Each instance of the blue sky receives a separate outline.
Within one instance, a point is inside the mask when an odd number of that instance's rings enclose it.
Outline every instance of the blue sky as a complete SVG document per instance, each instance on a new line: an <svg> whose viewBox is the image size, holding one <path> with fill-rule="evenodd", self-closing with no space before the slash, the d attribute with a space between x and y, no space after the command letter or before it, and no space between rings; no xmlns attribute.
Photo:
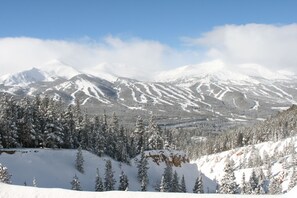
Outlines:
<svg viewBox="0 0 297 198"><path fill-rule="evenodd" d="M297 1L291 0L184 0L74 0L1 0L0 13L0 24L1 26L0 37L18 37L22 36L46 39L80 39L86 37L97 40L108 35L118 36L123 38L136 37L152 40L157 40L163 43L177 47L180 43L180 37L196 37L200 35L204 32L210 31L213 27L228 24L246 24L250 23L271 24L289 24L297 21L296 6L297 8Z"/></svg>
<svg viewBox="0 0 297 198"><path fill-rule="evenodd" d="M237 68L241 65L251 64L258 67L264 67L273 71L278 70L285 70L297 74L297 61L295 52L297 51L297 0L0 0L0 75L39 66L57 59L81 71L96 73L110 73L116 76L122 76L141 79L148 79L160 72L177 68L186 65L201 64L217 60L223 63L226 67Z"/></svg>

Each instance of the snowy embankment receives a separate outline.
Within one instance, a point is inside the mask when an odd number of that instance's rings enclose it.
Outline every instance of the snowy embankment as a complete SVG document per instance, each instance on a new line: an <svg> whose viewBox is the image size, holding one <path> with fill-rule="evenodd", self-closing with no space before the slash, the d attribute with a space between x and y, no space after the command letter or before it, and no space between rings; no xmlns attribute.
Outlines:
<svg viewBox="0 0 297 198"><path fill-rule="evenodd" d="M124 198L181 198L198 198L196 197L205 198L245 198L243 197L250 198L265 198L276 197L293 198L297 196L297 188L293 189L292 192L285 195L274 196L272 195L234 195L212 194L198 194L200 195L189 193L169 193L147 192L135 192L123 191L101 192L86 192L76 191L61 189L51 189L45 188L29 187L10 185L0 183L0 197L3 198L33 198L31 197L38 198L64 198L68 197L75 198L119 198L119 197Z"/></svg>
<svg viewBox="0 0 297 198"><path fill-rule="evenodd" d="M271 141L253 145L237 148L231 150L202 157L193 162L197 164L198 168L205 176L211 180L216 181L221 181L224 174L224 170L225 164L227 160L234 160L236 183L241 186L243 172L245 174L246 182L248 182L253 169L257 171L260 167L264 172L267 177L268 169L269 169L265 163L266 158L271 159L270 169L272 177L277 178L281 178L282 180L281 187L282 185L282 191L285 192L289 189L288 188L293 169L293 164L296 160L291 154L287 154L290 149L296 149L297 143L297 137L292 137L280 141L274 142ZM253 153L258 155L260 157L264 164L260 165L253 165L254 168L248 167L251 160L252 161L256 160L252 157ZM213 191L214 186L209 186L210 192L214 192Z"/></svg>
<svg viewBox="0 0 297 198"><path fill-rule="evenodd" d="M119 183L119 177L122 171L128 176L129 182L129 190L136 191L140 191L140 184L137 179L137 158L131 160L131 165L115 161L108 157L99 157L87 151L83 151L84 165L85 172L83 174L76 170L75 166L75 162L77 150L65 149L4 149L0 151L0 163L8 168L9 173L13 176L11 178L12 184L23 185L32 186L32 182L35 177L37 183L37 187L71 189L71 182L75 174L77 175L81 184L82 190L90 191L94 191L95 185L96 169L98 168L102 179L104 179L105 167L106 160L111 160L114 173L114 178L117 182L114 189L118 189ZM177 167L173 166L173 171L176 170L180 178L184 175L188 192L192 192L195 180L199 174L197 165L186 162ZM165 162L160 162L156 163L149 157L149 167L148 174L149 178L148 191L155 191L155 187L159 187L161 178L165 168ZM147 151L146 156L155 156L163 153L169 157L171 153L168 151ZM184 154L176 151L175 151L174 151L177 156ZM206 179L205 182L213 182Z"/></svg>

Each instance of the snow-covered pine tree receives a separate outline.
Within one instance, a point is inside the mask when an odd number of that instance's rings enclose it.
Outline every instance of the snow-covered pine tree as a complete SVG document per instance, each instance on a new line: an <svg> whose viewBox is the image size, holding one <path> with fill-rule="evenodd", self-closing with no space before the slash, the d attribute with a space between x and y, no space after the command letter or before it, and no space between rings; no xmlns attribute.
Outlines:
<svg viewBox="0 0 297 198"><path fill-rule="evenodd" d="M193 189L193 193L197 193L200 194L204 193L203 184L202 176L200 173L199 177L196 178L195 184Z"/></svg>
<svg viewBox="0 0 297 198"><path fill-rule="evenodd" d="M126 174L122 171L119 180L120 178L119 184L120 182L118 190L124 191L128 190L129 184L128 178Z"/></svg>
<svg viewBox="0 0 297 198"><path fill-rule="evenodd" d="M259 194L259 190L258 188L259 184L259 180L256 174L254 169L253 169L250 177L249 182L250 187L248 187L248 194Z"/></svg>
<svg viewBox="0 0 297 198"><path fill-rule="evenodd" d="M172 167L170 164L166 164L166 166L164 170L163 177L164 175L164 192L172 192L172 182L173 178Z"/></svg>
<svg viewBox="0 0 297 198"><path fill-rule="evenodd" d="M141 191L146 191L146 189L148 182L148 177L147 172L149 168L148 166L148 162L146 157L145 154L144 149L142 146L140 160L138 162L137 166L138 170L138 174L137 177L141 185Z"/></svg>
<svg viewBox="0 0 297 198"><path fill-rule="evenodd" d="M178 172L174 171L172 182L172 187L171 192L180 192L179 178L177 173Z"/></svg>
<svg viewBox="0 0 297 198"><path fill-rule="evenodd" d="M281 194L282 192L282 187L281 182L279 178L274 178L270 181L269 190L269 194Z"/></svg>
<svg viewBox="0 0 297 198"><path fill-rule="evenodd" d="M186 193L187 192L185 180L184 176L183 174L181 181L180 192Z"/></svg>
<svg viewBox="0 0 297 198"><path fill-rule="evenodd" d="M257 194L266 194L267 190L268 192L267 180L264 173L262 168L260 168L257 170L258 184L258 188L257 186L258 191Z"/></svg>
<svg viewBox="0 0 297 198"><path fill-rule="evenodd" d="M163 149L164 144L164 140L161 134L161 130L160 128L155 121L155 117L153 116L151 116L151 118L149 122L148 131L149 138L148 141L149 149L155 150L158 149Z"/></svg>
<svg viewBox="0 0 297 198"><path fill-rule="evenodd" d="M12 182L10 180L11 176L8 172L8 171L7 167L3 166L0 162L0 182L6 183L9 184Z"/></svg>
<svg viewBox="0 0 297 198"><path fill-rule="evenodd" d="M95 187L95 191L100 192L104 191L104 186L103 185L102 178L100 176L99 170L97 167L96 172Z"/></svg>
<svg viewBox="0 0 297 198"><path fill-rule="evenodd" d="M238 186L237 185L235 180L234 169L231 165L232 163L228 160L225 165L224 170L225 173L221 181L221 184L219 188L219 192L223 194L235 194L237 191Z"/></svg>
<svg viewBox="0 0 297 198"><path fill-rule="evenodd" d="M71 189L74 190L81 191L82 190L79 179L75 173L75 177L74 175L72 182L71 180Z"/></svg>
<svg viewBox="0 0 297 198"><path fill-rule="evenodd" d="M105 174L104 183L104 187L106 191L111 191L115 189L114 185L115 185L116 182L114 178L114 173L112 169L112 165L111 160L107 160L105 166Z"/></svg>
<svg viewBox="0 0 297 198"><path fill-rule="evenodd" d="M292 174L290 178L290 182L288 188L288 190L290 190L297 185L297 175L295 166L293 166Z"/></svg>
<svg viewBox="0 0 297 198"><path fill-rule="evenodd" d="M32 182L32 186L35 187L37 187L37 182L35 177L34 177Z"/></svg>
<svg viewBox="0 0 297 198"><path fill-rule="evenodd" d="M78 171L82 173L84 173L84 161L82 152L82 148L80 145L77 150L76 158L75 162L75 166Z"/></svg>
<svg viewBox="0 0 297 198"><path fill-rule="evenodd" d="M160 189L159 187L160 191L161 192L165 192L164 189L165 184L164 181L164 175L162 175L160 185Z"/></svg>
<svg viewBox="0 0 297 198"><path fill-rule="evenodd" d="M147 146L145 142L145 136L144 138L145 131L143 121L141 117L139 115L136 122L136 124L135 129L133 135L132 133L133 143L132 147L133 146L135 150L135 154L139 154L141 151L142 146L145 150L146 145Z"/></svg>
<svg viewBox="0 0 297 198"><path fill-rule="evenodd" d="M247 184L245 179L245 175L244 171L242 175L241 186L241 194L247 194Z"/></svg>

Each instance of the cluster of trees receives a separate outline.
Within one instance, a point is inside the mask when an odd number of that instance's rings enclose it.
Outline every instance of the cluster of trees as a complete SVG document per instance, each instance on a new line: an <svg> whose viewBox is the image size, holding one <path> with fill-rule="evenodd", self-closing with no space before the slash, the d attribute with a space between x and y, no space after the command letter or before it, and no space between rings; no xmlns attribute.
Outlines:
<svg viewBox="0 0 297 198"><path fill-rule="evenodd" d="M63 103L50 98L46 96L42 97L38 96L31 100L27 98L16 100L11 96L7 96L0 97L0 147L7 148L21 147L34 148L38 147L57 148L78 148L79 146L100 156L105 154L121 162L129 162L130 158L135 156L140 153L142 146L145 150L156 149L164 149L174 147L172 137L169 132L159 127L156 122L154 117L152 116L147 127L144 126L142 118L138 116L135 128L131 130L121 126L118 118L114 112L110 118L104 112L101 117L97 115L90 117L87 113L82 111L78 99L74 104L65 108Z"/></svg>
<svg viewBox="0 0 297 198"><path fill-rule="evenodd" d="M213 135L205 134L207 141L190 141L186 142L186 144L179 146L186 151L188 151L189 156L192 158L197 158L204 155L210 155L208 154L218 153L236 148L260 143L270 141L278 141L290 137L297 135L297 106L295 104L287 110L279 113L274 117L270 118L263 122L260 122L251 126L237 127L224 133L220 133L219 135Z"/></svg>

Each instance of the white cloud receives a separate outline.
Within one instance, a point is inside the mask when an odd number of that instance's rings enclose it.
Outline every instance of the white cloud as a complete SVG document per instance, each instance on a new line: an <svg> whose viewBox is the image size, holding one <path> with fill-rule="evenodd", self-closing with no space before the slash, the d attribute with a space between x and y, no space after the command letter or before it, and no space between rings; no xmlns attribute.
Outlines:
<svg viewBox="0 0 297 198"><path fill-rule="evenodd" d="M230 65L251 64L258 64L273 70L288 69L297 73L297 60L296 56L297 46L297 24L285 25L274 25L252 24L245 25L229 25L217 27L198 38L183 38L183 41L187 44L193 46L206 47L205 57L209 59L219 59Z"/></svg>
<svg viewBox="0 0 297 198"><path fill-rule="evenodd" d="M52 60L57 59L68 64L81 71L95 71L99 74L103 72L107 72L116 76L120 76L147 80L158 72L169 68L173 66L178 66L184 64L189 63L190 58L185 58L188 52L179 52L157 41L151 41L134 38L129 40L123 40L116 37L109 36L99 43L87 41L79 42L56 40L44 40L32 38L6 38L0 39L0 75L26 69L35 66L39 66Z"/></svg>
<svg viewBox="0 0 297 198"><path fill-rule="evenodd" d="M92 41L88 39L83 39L79 41L55 40L47 40L23 37L15 38L0 38L0 76L7 73L15 72L44 64L54 59L57 59L68 64L79 70L84 71L103 76L108 76L107 72L116 76L120 76L145 80L153 79L155 75L161 71L171 69L188 64L198 64L206 61L219 60L231 67L243 65L257 65L266 67L272 70L287 70L297 73L297 60L296 56L297 48L297 24L285 25L272 25L248 24L246 25L228 25L217 27L197 38L183 38L183 42L187 44L183 49L175 49L158 41L144 40L139 38L123 39L117 37L109 36L105 38L100 42Z"/></svg>

